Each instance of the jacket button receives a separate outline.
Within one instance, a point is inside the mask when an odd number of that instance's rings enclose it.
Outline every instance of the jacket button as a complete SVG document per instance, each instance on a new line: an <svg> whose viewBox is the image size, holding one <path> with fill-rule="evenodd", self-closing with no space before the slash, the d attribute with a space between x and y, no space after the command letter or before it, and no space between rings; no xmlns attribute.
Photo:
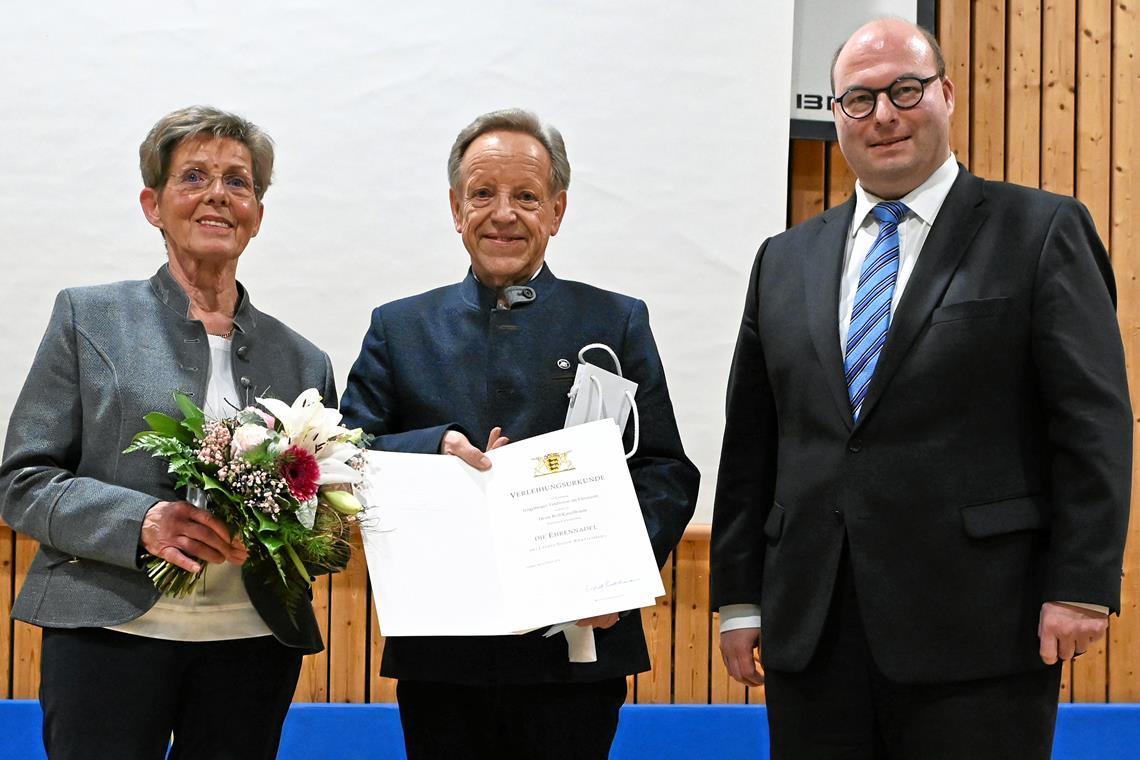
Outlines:
<svg viewBox="0 0 1140 760"><path fill-rule="evenodd" d="M832 510L833 514L837 521L842 522L844 517L842 508L836 507Z"/></svg>
<svg viewBox="0 0 1140 760"><path fill-rule="evenodd" d="M240 377L240 383L243 388L247 388L251 387L252 383L248 377Z"/></svg>
<svg viewBox="0 0 1140 760"><path fill-rule="evenodd" d="M860 439L854 439L849 442L848 450L853 453L859 453L862 449L862 443Z"/></svg>
<svg viewBox="0 0 1140 760"><path fill-rule="evenodd" d="M236 354L238 358L245 358L248 352L248 347L244 345L237 348Z"/></svg>

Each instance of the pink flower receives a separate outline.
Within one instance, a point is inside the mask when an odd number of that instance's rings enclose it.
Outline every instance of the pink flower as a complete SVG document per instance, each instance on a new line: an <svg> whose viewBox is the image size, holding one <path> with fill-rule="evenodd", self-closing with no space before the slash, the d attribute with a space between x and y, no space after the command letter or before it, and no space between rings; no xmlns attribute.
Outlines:
<svg viewBox="0 0 1140 760"><path fill-rule="evenodd" d="M316 496L318 488L318 481L320 477L320 467L315 457L303 448L296 446L290 446L282 456L279 465L279 474L286 482L292 495L300 501L306 501Z"/></svg>
<svg viewBox="0 0 1140 760"><path fill-rule="evenodd" d="M265 427L271 430L274 429L276 421L274 417L268 413L254 406L249 406L244 411L253 413L259 416L265 424Z"/></svg>
<svg viewBox="0 0 1140 760"><path fill-rule="evenodd" d="M231 456L235 457L243 455L259 446L271 435L268 429L255 424L244 424L237 427L232 434L231 445Z"/></svg>

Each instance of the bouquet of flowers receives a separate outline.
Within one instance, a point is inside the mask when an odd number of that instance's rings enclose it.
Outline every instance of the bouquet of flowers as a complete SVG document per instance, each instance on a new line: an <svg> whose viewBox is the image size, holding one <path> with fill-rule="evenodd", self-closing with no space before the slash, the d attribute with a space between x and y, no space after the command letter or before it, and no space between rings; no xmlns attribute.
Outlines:
<svg viewBox="0 0 1140 760"><path fill-rule="evenodd" d="M362 480L363 452L370 438L359 429L349 430L340 425L341 413L323 406L317 389L307 389L290 405L276 399L257 398L260 408L251 406L226 419L211 420L184 394L174 393L182 421L156 411L144 416L150 430L138 433L124 453L143 450L166 460L179 488L187 488L189 501L207 509L227 524L233 535L240 537L250 554L244 567L273 585L291 615L317 572L336 572L346 567L351 551L346 537L362 508L350 487ZM154 557L145 567L155 586L168 595L181 596L191 592L200 576Z"/></svg>

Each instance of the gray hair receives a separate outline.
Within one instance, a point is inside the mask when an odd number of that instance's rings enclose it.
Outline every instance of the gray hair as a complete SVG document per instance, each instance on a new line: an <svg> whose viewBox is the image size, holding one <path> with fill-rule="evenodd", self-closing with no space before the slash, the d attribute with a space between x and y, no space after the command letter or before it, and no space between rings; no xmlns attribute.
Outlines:
<svg viewBox="0 0 1140 760"><path fill-rule="evenodd" d="M916 24L911 25L920 33L932 51L936 67L936 72L939 77L945 77L946 67L945 60L939 42L932 32L925 28ZM836 50L832 58L830 70L830 82L833 95L839 95L835 91L835 67L840 55L850 38L849 36Z"/></svg>
<svg viewBox="0 0 1140 760"><path fill-rule="evenodd" d="M250 151L256 198L260 201L271 183L274 155L273 141L260 127L237 115L209 106L198 105L174 111L161 118L151 129L139 148L140 165L144 186L153 189L160 188L167 179L171 157L178 146L187 139L206 137L233 139L243 144Z"/></svg>
<svg viewBox="0 0 1140 760"><path fill-rule="evenodd" d="M482 114L460 131L451 149L448 161L448 176L450 187L458 193L461 181L461 161L470 144L481 135L495 131L520 132L531 136L542 144L550 157L551 173L549 184L551 190L555 195L569 188L571 171L562 135L554 126L544 123L532 112L521 109L505 109Z"/></svg>

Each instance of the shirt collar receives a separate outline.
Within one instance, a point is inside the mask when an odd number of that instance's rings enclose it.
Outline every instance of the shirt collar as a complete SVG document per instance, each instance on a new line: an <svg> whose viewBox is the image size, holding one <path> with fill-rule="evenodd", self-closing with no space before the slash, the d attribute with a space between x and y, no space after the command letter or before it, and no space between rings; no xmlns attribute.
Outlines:
<svg viewBox="0 0 1140 760"><path fill-rule="evenodd" d="M913 215L927 225L932 225L956 178L959 170L955 156L951 154L922 184L898 200L904 203ZM873 207L883 199L869 192L857 181L855 187L856 204L850 233L853 237L867 221Z"/></svg>

